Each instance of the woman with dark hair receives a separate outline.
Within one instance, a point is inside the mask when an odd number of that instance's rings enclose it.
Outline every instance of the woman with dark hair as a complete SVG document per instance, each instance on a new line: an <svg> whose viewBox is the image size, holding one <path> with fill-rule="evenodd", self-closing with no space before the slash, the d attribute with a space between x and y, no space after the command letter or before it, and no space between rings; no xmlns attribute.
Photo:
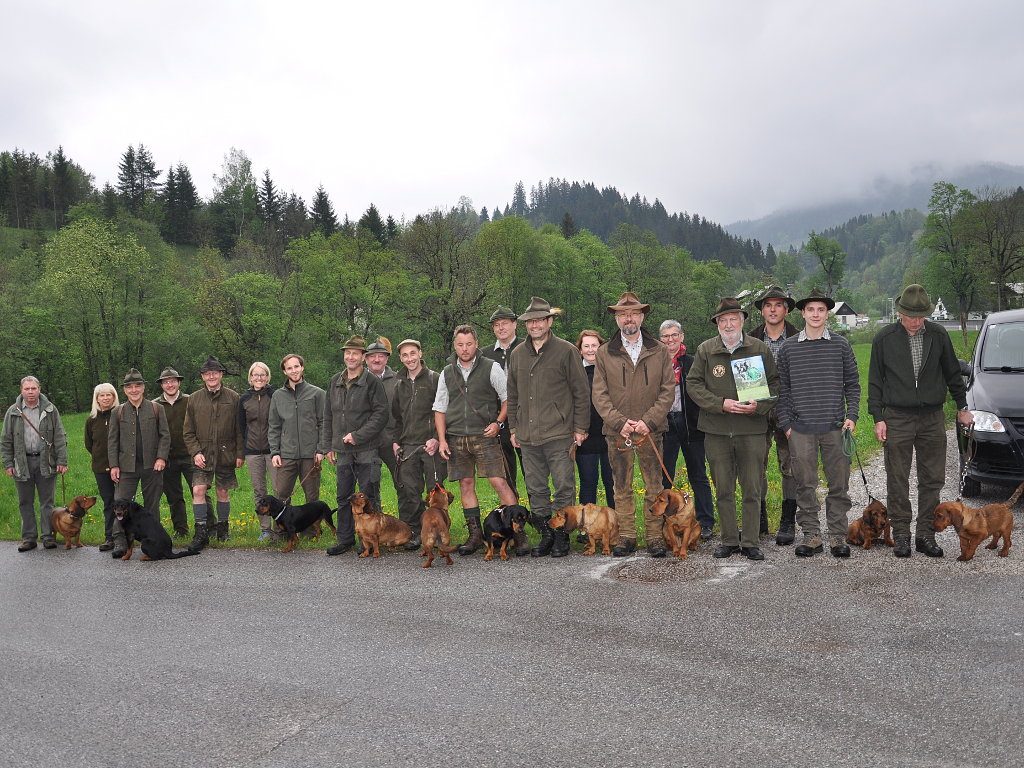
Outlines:
<svg viewBox="0 0 1024 768"><path fill-rule="evenodd" d="M587 439L576 450L576 462L580 479L579 504L597 503L597 489L599 472L604 486L607 506L614 508L614 489L612 472L608 456L608 444L603 433L603 420L591 403L591 421ZM586 329L580 333L576 344L581 354L589 383L592 390L594 373L594 363L598 348L606 342L598 331Z"/></svg>
<svg viewBox="0 0 1024 768"><path fill-rule="evenodd" d="M116 389L110 383L101 383L94 388L91 410L84 427L84 439L86 450L90 453L92 466L99 494L103 502L105 541L98 549L103 552L112 550L114 546L112 535L113 515L112 507L115 493L115 484L110 475L110 464L108 456L108 439L109 424L113 409L119 405L119 397Z"/></svg>

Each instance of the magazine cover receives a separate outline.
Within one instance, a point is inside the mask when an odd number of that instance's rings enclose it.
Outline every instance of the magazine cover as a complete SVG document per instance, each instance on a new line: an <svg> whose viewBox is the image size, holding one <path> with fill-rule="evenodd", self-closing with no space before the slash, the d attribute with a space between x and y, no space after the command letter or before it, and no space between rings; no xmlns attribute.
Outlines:
<svg viewBox="0 0 1024 768"><path fill-rule="evenodd" d="M762 357L760 355L730 361L737 392L737 401L754 401L771 399L772 397L770 393Z"/></svg>

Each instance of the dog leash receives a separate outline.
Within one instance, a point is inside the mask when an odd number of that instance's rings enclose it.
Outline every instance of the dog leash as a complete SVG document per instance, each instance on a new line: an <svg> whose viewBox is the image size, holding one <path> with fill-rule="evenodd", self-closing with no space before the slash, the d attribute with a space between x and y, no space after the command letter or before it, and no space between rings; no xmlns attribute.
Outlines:
<svg viewBox="0 0 1024 768"><path fill-rule="evenodd" d="M854 435L852 430L843 430L842 435L842 446L845 456L849 459L855 456L869 502L879 500L874 497L870 491L861 459Z"/></svg>
<svg viewBox="0 0 1024 768"><path fill-rule="evenodd" d="M658 461L664 475L672 488L676 488L673 477L669 473L663 461L661 454L658 450L653 439L651 439L651 432L646 435L642 435L639 439L634 441L631 437L623 439L623 447L616 447L621 451L634 450L638 455L641 446L646 442L653 452ZM632 435L637 434L633 431Z"/></svg>
<svg viewBox="0 0 1024 768"><path fill-rule="evenodd" d="M977 447L977 443L974 437L974 424L972 423L964 430L967 443L967 449L960 476L957 501L962 501L964 489L970 463L973 461Z"/></svg>
<svg viewBox="0 0 1024 768"><path fill-rule="evenodd" d="M298 485L301 487L304 483L318 467L315 461L314 462L310 469L299 481ZM283 500L286 508L290 505L290 501L294 492L294 486L293 488L293 493L288 496L287 499Z"/></svg>

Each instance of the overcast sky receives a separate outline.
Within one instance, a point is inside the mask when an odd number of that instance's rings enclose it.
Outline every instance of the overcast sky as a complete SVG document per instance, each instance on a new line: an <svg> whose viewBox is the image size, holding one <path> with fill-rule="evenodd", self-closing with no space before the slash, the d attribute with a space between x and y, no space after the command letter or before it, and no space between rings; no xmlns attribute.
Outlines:
<svg viewBox="0 0 1024 768"><path fill-rule="evenodd" d="M851 195L881 176L899 179L921 163L952 165L984 160L1024 165L1024 4L1020 0L957 2L602 2L402 2L340 3L283 1L68 2L0 0L5 27L0 149L22 148L44 154L59 144L101 184L116 180L117 159L129 144L145 143L161 169L185 161L205 196L230 146L247 153L258 178L268 167L278 186L307 199L323 183L339 213L357 218L370 202L399 219L470 196L477 207L508 203L517 179L528 186L548 177L589 180L726 223L785 207Z"/></svg>

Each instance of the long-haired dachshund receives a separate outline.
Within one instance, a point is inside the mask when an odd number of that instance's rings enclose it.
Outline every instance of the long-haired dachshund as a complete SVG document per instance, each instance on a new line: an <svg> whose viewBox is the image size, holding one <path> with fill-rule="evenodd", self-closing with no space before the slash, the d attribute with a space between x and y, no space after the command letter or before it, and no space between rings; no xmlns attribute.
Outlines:
<svg viewBox="0 0 1024 768"><path fill-rule="evenodd" d="M153 560L173 559L200 554L198 549L189 549L173 552L171 538L157 518L145 511L144 507L131 499L115 500L112 508L114 516L121 525L125 533L127 541L127 550L120 559L126 561L131 559L135 541L139 540L143 553L141 561Z"/></svg>
<svg viewBox="0 0 1024 768"><path fill-rule="evenodd" d="M995 503L986 505L980 508L972 508L959 501L940 503L935 510L933 518L933 528L938 532L952 525L959 536L961 554L957 561L968 561L972 559L978 547L985 538L992 537L987 549L996 549L1002 540L1002 547L998 554L1001 558L1008 556L1011 545L1012 530L1014 522L1011 508L1019 499L1024 491L1023 482L1005 503Z"/></svg>
<svg viewBox="0 0 1024 768"><path fill-rule="evenodd" d="M689 552L697 549L701 529L695 515L695 505L692 496L682 491L671 488L660 491L652 504L652 514L664 518L663 535L668 548L680 559L686 559Z"/></svg>
<svg viewBox="0 0 1024 768"><path fill-rule="evenodd" d="M412 531L408 524L394 517L385 514L375 509L366 494L359 492L352 495L350 502L356 531L362 548L359 557L363 558L371 556L379 558L381 545L394 547L404 545L412 538Z"/></svg>
<svg viewBox="0 0 1024 768"><path fill-rule="evenodd" d="M53 530L61 534L65 542L65 549L78 548L83 546L80 541L80 533L85 515L90 508L94 506L97 500L95 496L76 496L67 507L53 508L51 515L51 522Z"/></svg>
<svg viewBox="0 0 1024 768"><path fill-rule="evenodd" d="M421 517L421 542L423 547L421 556L427 558L422 568L430 568L435 557L435 549L445 560L448 565L452 565L453 561L450 555L456 548L451 547L449 506L454 499L453 494L445 489L441 483L436 483L427 496L427 506Z"/></svg>
<svg viewBox="0 0 1024 768"><path fill-rule="evenodd" d="M870 502L863 511L862 516L849 524L846 540L848 544L862 546L864 550L869 550L877 543L883 543L888 546L894 546L886 506L881 501L872 498Z"/></svg>

